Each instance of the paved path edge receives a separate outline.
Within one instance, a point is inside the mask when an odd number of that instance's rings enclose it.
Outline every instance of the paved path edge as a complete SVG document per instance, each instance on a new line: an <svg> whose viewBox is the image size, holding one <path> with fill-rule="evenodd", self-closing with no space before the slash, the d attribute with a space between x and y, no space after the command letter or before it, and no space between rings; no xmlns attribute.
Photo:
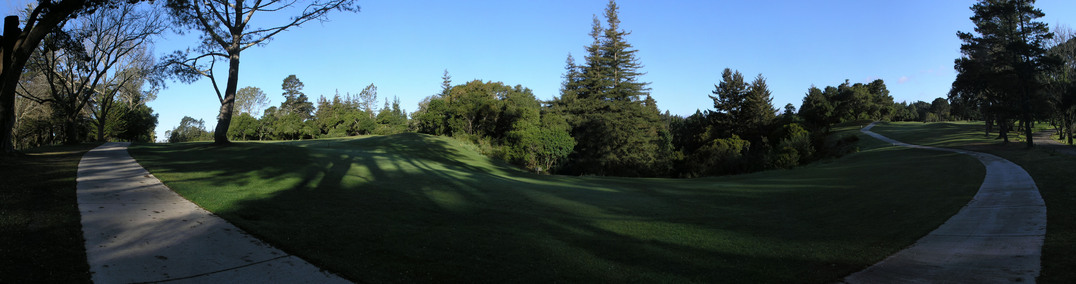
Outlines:
<svg viewBox="0 0 1076 284"><path fill-rule="evenodd" d="M971 201L943 224L910 246L865 269L843 279L843 283L1034 283L1041 270L1041 253L1046 230L1046 208L1037 187L1028 173L1019 166L995 155L965 150L933 147L909 144L892 139L870 131L876 123L872 123L860 130L865 134L897 146L920 149L954 152L975 157L986 167L987 172L981 187Z"/></svg>
<svg viewBox="0 0 1076 284"><path fill-rule="evenodd" d="M321 269L298 257L290 255L259 240L212 213L178 195L140 165L127 152L128 143L109 142L89 151L80 160L77 178L77 196L88 262L94 283L351 283L335 275Z"/></svg>

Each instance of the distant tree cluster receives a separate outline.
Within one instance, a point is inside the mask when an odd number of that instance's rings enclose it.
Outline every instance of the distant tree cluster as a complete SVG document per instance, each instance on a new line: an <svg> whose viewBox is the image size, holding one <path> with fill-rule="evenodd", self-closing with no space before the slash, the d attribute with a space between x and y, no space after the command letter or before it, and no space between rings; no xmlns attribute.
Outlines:
<svg viewBox="0 0 1076 284"><path fill-rule="evenodd" d="M384 106L379 110L373 107L377 100L377 86L370 84L354 97L349 94L342 96L338 93L330 99L323 96L318 99L316 107L302 91L304 85L296 75L290 75L283 80L281 87L284 100L279 106L272 106L262 111L261 117L255 117L256 109L268 105L266 95L262 90L256 87L244 87L237 92L235 103L238 113L230 122L227 137L232 140L293 140L377 134L384 135L400 133L408 131L408 118L405 110L401 109L398 98L392 101L384 100Z"/></svg>
<svg viewBox="0 0 1076 284"><path fill-rule="evenodd" d="M413 124L416 131L436 135L448 135L468 139L481 145L488 145L488 153L536 172L543 173L550 172L561 163L575 144L575 140L568 134L568 126L560 115L543 109L540 101L536 99L531 90L518 85L512 87L499 82L484 82L476 80L452 87L446 72L445 80L446 86L443 92L428 99L413 116Z"/></svg>
<svg viewBox="0 0 1076 284"><path fill-rule="evenodd" d="M953 114L952 107L950 103L945 98L937 98L929 103L922 101L917 101L913 103L902 102L897 104L892 120L895 121L909 121L936 122L947 121L964 118Z"/></svg>
<svg viewBox="0 0 1076 284"><path fill-rule="evenodd" d="M429 134L465 137L489 148L488 152L535 171L579 175L650 176L694 177L748 172L767 169L794 167L822 157L842 154L850 149L855 136L827 143L828 128L835 123L856 120L889 120L911 107L895 103L881 80L865 84L846 82L836 87L810 88L799 113L790 103L780 115L772 103L772 95L762 74L747 82L737 70L725 69L711 96L713 109L682 117L660 113L646 83L638 81L641 65L635 56L636 50L624 39L629 33L619 28L618 6L611 0L605 11L605 24L595 17L590 34L593 41L585 47L586 53L582 63L577 64L572 56L568 56L560 95L549 102L537 101L529 89L520 86L510 87L499 82L484 82L477 80L453 86L447 72L442 78L442 93L424 99L412 117L413 130ZM914 121L921 115L917 115L907 118Z"/></svg>

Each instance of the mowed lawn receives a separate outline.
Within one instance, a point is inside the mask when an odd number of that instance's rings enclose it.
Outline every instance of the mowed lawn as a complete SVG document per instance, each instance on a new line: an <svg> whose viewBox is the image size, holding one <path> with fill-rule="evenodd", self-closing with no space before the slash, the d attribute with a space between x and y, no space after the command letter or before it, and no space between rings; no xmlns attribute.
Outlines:
<svg viewBox="0 0 1076 284"><path fill-rule="evenodd" d="M141 163L178 193L269 242L347 278L361 282L622 282L829 283L862 269L907 246L944 222L970 200L984 177L984 168L973 158L951 153L897 148L860 134L859 153L799 168L735 176L692 179L655 179L534 175L482 156L452 139L416 134L280 143L240 143L224 147L203 143L137 145L129 150ZM857 135L858 125L844 132Z"/></svg>
<svg viewBox="0 0 1076 284"><path fill-rule="evenodd" d="M1015 142L1003 145L995 132L989 136L985 135L983 122L927 123L892 123L880 124L871 130L905 142L944 147L961 148L995 154L1020 165L1031 175L1046 203L1047 209L1047 233L1043 249L1042 270L1038 283L1076 283L1076 237L1076 157L1057 153L1046 146L1028 150L1025 143Z"/></svg>

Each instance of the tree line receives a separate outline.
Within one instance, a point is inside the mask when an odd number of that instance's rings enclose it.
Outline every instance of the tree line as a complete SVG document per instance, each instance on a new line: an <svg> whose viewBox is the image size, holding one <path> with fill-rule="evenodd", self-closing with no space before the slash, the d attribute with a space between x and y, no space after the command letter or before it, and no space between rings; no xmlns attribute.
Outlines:
<svg viewBox="0 0 1076 284"><path fill-rule="evenodd" d="M155 1L101 0L39 0L36 6L29 6L22 15L5 17L3 34L0 38L0 126L0 153L11 154L18 148L96 140L152 141L157 116L144 104L152 99L168 77L188 84L200 78L210 78L221 105L214 141L227 145L237 89L241 51L264 44L275 35L313 20L325 20L327 14L334 11L359 12L353 0L323 0L301 1L274 0L258 1L226 0L193 1L181 0ZM179 34L194 33L201 41L192 48L174 52L157 61L149 52L152 41L169 27ZM275 17L278 21L267 26L250 25L251 20L269 14L280 14L299 11L289 17ZM223 91L214 72L217 61L229 62Z"/></svg>
<svg viewBox="0 0 1076 284"><path fill-rule="evenodd" d="M637 51L625 39L629 33L619 27L618 6L611 0L604 13L604 24L596 15L590 32L591 40L581 64L568 54L560 95L549 101L538 101L527 87L477 80L453 86L446 70L441 93L426 98L412 116L412 130L428 134L461 137L474 142L485 152L538 172L584 175L696 177L792 167L815 160L854 151L855 136L827 140L831 125L854 120L887 120L936 121L952 119L947 101L939 98L933 102L895 103L881 79L867 84L845 82L837 86L809 89L799 111L789 103L781 114L772 104L772 95L761 73L748 83L740 72L726 68L709 97L713 100L713 108L685 117L660 112L656 101L649 94L648 83L639 81L642 65L635 56Z"/></svg>
<svg viewBox="0 0 1076 284"><path fill-rule="evenodd" d="M13 117L10 130L11 140L4 141L14 148L27 148L60 143L77 143L83 141L125 140L130 141L153 141L157 117L145 103L153 100L161 84L161 78L154 75L155 60L150 52L152 43L166 28L159 10L123 3L67 21L63 28L43 36L41 44L30 50L20 74L14 84L6 85L13 87ZM18 33L12 30L5 38L18 39ZM36 10L26 9L25 14L33 15Z"/></svg>
<svg viewBox="0 0 1076 284"><path fill-rule="evenodd" d="M400 106L398 98L390 102L386 97L383 107L376 108L378 98L377 87L371 83L355 96L336 94L330 99L323 96L318 99L316 107L302 91L304 85L296 75L290 75L283 80L282 86L284 101L278 106L273 106L260 110L268 105L267 95L259 88L250 86L242 88L237 91L235 103L237 115L232 120L226 136L231 140L293 140L327 138L363 135L387 135L405 132L409 130L407 114ZM185 116L176 128L166 132L167 142L211 141L215 136L214 131L205 129L204 121Z"/></svg>
<svg viewBox="0 0 1076 284"><path fill-rule="evenodd" d="M1076 53L1071 32L1048 32L1045 25L1034 21L1043 14L1032 7L1033 1L987 0L974 4L976 33L960 32L962 57L954 63L959 73L947 100L941 97L930 102L894 102L882 80L808 88L798 110L792 103L776 109L765 77L759 74L748 81L740 72L727 67L709 95L713 106L685 117L661 112L646 82L639 81L643 67L619 22L617 3L610 0L601 18L595 15L581 62L568 54L560 94L547 102L536 99L527 87L477 79L454 86L445 70L441 92L426 98L410 117L395 100L378 109L377 88L372 84L353 97L350 93L319 98L315 104L302 92L303 84L295 74L283 79L283 103L268 108L264 91L255 87L237 88L240 51L263 43L275 34L335 11L359 11L351 1L316 1L291 21L265 28L246 27L245 22L225 23L203 19L221 12L212 5L239 4L236 21L248 21L253 14L271 13L296 3L271 1L259 6L220 0L203 2L166 1L168 17L154 16L141 17L148 23L164 18L203 37L199 49L169 54L156 63L134 47L144 46L163 29L159 22L142 31L133 31L143 37L135 43L113 43L130 59L102 64L106 70L81 76L99 48L90 38L74 38L96 32L45 33L17 77L4 72L4 79L17 78L17 87L20 116L17 134L25 144L88 140L91 133L101 139L153 140L152 131L145 131L145 125L155 125L155 116L144 105L167 77L184 83L208 77L221 104L216 129L207 131L203 121L187 117L166 136L172 142L211 139L221 145L233 140L299 139L397 133L408 131L451 136L475 142L484 152L538 172L584 175L695 177L791 167L854 150L854 136L829 138L831 126L856 120L941 121L956 119L983 119L999 127L1000 139L1013 129L1028 130L1035 119L1048 119L1070 134L1075 115L1070 75ZM77 14L97 15L99 11L119 11L120 2L99 1L66 10L52 9L30 14L32 20L66 11L65 20ZM222 89L212 71L218 59L228 61L228 74ZM41 31L27 25L24 31ZM121 15L120 20L139 18Z"/></svg>

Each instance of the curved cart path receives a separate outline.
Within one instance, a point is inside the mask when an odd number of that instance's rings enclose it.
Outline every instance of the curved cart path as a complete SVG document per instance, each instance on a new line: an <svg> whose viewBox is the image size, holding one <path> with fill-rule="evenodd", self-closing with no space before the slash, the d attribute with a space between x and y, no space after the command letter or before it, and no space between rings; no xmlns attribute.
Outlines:
<svg viewBox="0 0 1076 284"><path fill-rule="evenodd" d="M77 182L77 195L87 255L93 281L99 283L183 282L200 283L347 283L347 281L324 271L295 256L291 256L260 241L220 218L190 202L169 189L138 164L126 151L128 143L107 143L85 154L79 164Z"/></svg>
<svg viewBox="0 0 1076 284"><path fill-rule="evenodd" d="M914 145L897 141L872 132L873 123L860 130L866 134L895 145L913 148L955 152L975 157L986 166L986 176L978 192L968 204L942 225L909 247L864 270L851 275L843 280L848 283L1032 283L1039 274L1041 251L1046 230L1046 207L1033 180L1020 166L994 155L970 151Z"/></svg>

